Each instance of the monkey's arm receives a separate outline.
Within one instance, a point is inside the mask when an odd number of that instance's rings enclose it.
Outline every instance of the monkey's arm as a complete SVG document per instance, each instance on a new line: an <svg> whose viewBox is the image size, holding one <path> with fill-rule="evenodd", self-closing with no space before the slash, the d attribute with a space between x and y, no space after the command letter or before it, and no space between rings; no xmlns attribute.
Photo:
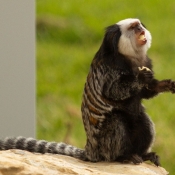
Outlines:
<svg viewBox="0 0 175 175"><path fill-rule="evenodd" d="M138 77L139 81L143 84L143 87L141 91L140 92L140 97L143 98L147 98L145 99L151 98L159 94L159 93L166 92L170 92L175 93L175 82L169 79L160 81L155 79L153 71L146 67L142 67L141 69L139 66L138 70L139 69Z"/></svg>
<svg viewBox="0 0 175 175"><path fill-rule="evenodd" d="M152 71L146 69L142 69L139 73L138 76L135 76L126 72L114 71L116 72L110 72L105 76L102 90L102 94L106 97L115 100L124 100L133 96L138 95L142 98L147 98L145 99L151 98L157 95L162 92L170 92L175 93L175 81L169 80L163 80L161 81L154 79Z"/></svg>
<svg viewBox="0 0 175 175"><path fill-rule="evenodd" d="M170 79L160 81L155 79L152 79L146 86L142 88L141 95L142 98L147 98L145 99L151 98L155 96L160 93L164 92L168 92L175 93L175 81L170 80Z"/></svg>

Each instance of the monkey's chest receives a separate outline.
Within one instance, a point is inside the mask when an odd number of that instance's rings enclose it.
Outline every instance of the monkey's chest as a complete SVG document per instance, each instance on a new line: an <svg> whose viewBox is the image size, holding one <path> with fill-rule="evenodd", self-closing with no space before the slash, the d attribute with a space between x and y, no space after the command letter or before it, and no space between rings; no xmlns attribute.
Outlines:
<svg viewBox="0 0 175 175"><path fill-rule="evenodd" d="M122 111L126 113L126 114L135 115L139 115L140 111L141 113L143 109L143 107L141 103L141 99L139 97L138 95L138 97L134 97L126 100L122 100L118 102L117 101L113 109L112 110L113 113L120 111Z"/></svg>

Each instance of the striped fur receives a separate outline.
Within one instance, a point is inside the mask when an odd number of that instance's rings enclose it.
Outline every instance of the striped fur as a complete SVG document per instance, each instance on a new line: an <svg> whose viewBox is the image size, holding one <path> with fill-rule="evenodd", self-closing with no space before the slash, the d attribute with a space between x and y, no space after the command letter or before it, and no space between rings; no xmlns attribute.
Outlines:
<svg viewBox="0 0 175 175"><path fill-rule="evenodd" d="M37 140L33 138L27 138L19 136L20 137L7 137L3 140L0 140L0 150L17 149L26 150L32 152L40 153L44 154L45 153L60 154L69 156L77 158L82 160L86 160L85 153L85 151L81 149L79 149L73 146L60 142L61 143L52 142L48 142L44 140Z"/></svg>

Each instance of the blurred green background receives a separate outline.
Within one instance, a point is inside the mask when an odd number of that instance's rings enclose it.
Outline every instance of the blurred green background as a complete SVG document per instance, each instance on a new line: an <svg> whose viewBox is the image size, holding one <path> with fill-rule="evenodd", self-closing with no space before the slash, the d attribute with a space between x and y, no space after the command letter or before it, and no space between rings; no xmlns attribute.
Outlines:
<svg viewBox="0 0 175 175"><path fill-rule="evenodd" d="M163 79L170 78L175 79L175 41L174 37L175 29L175 1L169 0L164 1L156 0L148 1L134 0L112 0L108 1L102 0L64 0L37 0L37 21L36 19L37 27L37 137L41 139L61 141L83 148L85 144L86 139L81 117L80 109L83 90L84 85L91 61L94 55L98 49L102 41L105 27L115 23L126 18L139 18L146 26L150 31L153 37L152 46L148 54L152 58L154 67L155 75L157 79ZM156 138L153 151L157 151L161 158L162 166L166 168L171 174L175 174L175 140L174 136L175 130L175 95L166 92L153 99L143 102L156 127Z"/></svg>

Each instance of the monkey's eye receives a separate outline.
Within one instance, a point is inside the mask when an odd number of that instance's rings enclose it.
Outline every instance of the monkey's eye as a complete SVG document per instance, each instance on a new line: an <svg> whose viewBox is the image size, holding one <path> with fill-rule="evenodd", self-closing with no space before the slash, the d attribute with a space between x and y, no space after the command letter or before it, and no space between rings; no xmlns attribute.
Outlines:
<svg viewBox="0 0 175 175"><path fill-rule="evenodd" d="M139 23L135 23L131 24L131 26L127 29L131 30L140 31L141 29L141 27Z"/></svg>
<svg viewBox="0 0 175 175"><path fill-rule="evenodd" d="M131 26L130 25L129 30L134 30L135 28L135 26Z"/></svg>

